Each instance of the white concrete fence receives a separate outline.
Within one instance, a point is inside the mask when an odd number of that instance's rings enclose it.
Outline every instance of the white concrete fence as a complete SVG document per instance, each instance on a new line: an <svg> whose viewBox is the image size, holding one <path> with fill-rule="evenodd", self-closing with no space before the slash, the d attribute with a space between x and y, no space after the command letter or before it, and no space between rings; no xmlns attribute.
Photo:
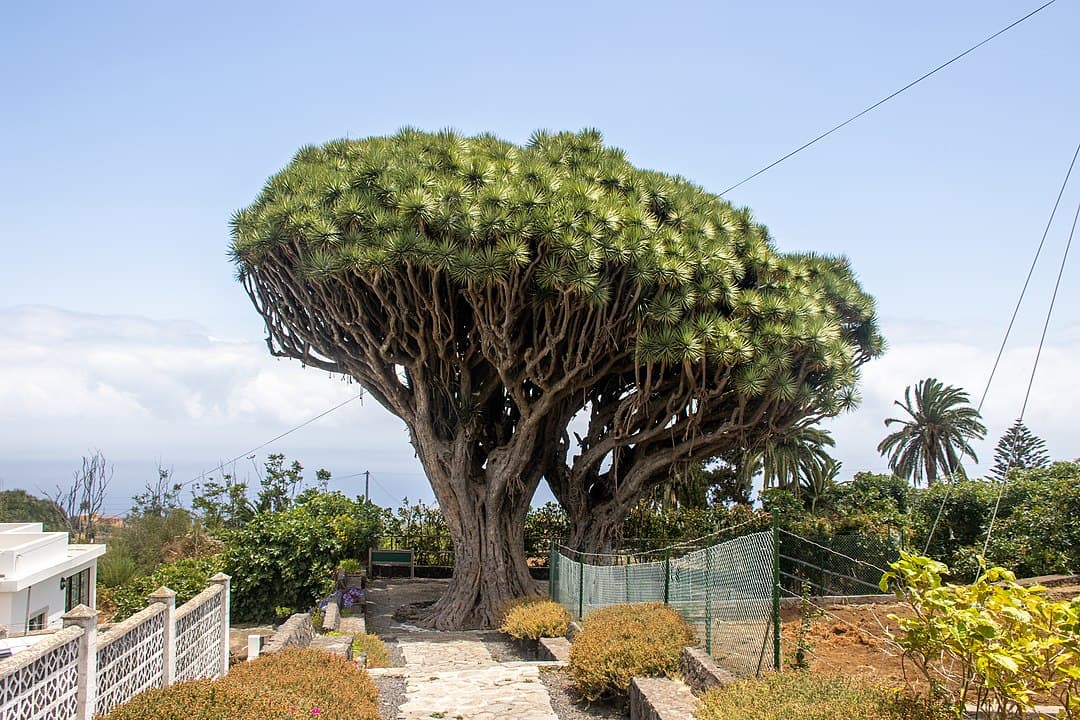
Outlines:
<svg viewBox="0 0 1080 720"><path fill-rule="evenodd" d="M229 672L230 578L218 572L207 589L180 607L175 606L175 592L163 587L149 597L150 606L102 632L97 632L97 611L80 604L63 616L64 629L0 662L0 720L92 720L96 714L104 714L140 692L184 680L219 677Z"/></svg>

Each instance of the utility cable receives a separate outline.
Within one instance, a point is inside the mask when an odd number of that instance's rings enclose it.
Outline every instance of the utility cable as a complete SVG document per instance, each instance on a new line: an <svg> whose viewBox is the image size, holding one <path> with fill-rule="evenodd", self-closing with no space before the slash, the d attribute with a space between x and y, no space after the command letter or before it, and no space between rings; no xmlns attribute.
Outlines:
<svg viewBox="0 0 1080 720"><path fill-rule="evenodd" d="M974 45L873 104L762 168L742 180L722 191L719 195L723 196L813 145L928 78L1030 18L1055 2L1056 0L1049 1Z"/></svg>
<svg viewBox="0 0 1080 720"><path fill-rule="evenodd" d="M1052 314L1063 273L1080 214L1080 203L1078 203L1068 238L1062 258L1041 335L1019 418L1022 422L1025 413ZM1001 483L988 529L982 553L983 557L985 557L995 524L1007 479Z"/></svg>
<svg viewBox="0 0 1080 720"><path fill-rule="evenodd" d="M1025 280L1000 346L991 371L978 405L977 412L981 412L984 403L991 383L997 370L1005 348L1035 269L1037 263L1059 206L1061 200L1080 152L1080 143L1078 143L1065 177L1055 201L1046 226Z"/></svg>
<svg viewBox="0 0 1080 720"><path fill-rule="evenodd" d="M981 414L989 390L1001 360L1020 308L1026 293L1049 232L1057 213L1062 197L1070 179L1078 157L1080 153L1080 143L1078 143L1057 196L1027 275L1001 343L999 349L977 407L977 412ZM951 494L952 485L948 485L924 547L923 554L927 553L941 518L945 506ZM1027 399L1025 396L1024 406L1026 409ZM995 506L994 517L997 513L997 506ZM1044 326L1043 339L1046 331ZM1029 381L1028 394L1031 386ZM1041 353L1042 340L1039 349ZM1021 410L1021 419L1024 414ZM1055 297L1057 291L1055 286Z"/></svg>
<svg viewBox="0 0 1080 720"><path fill-rule="evenodd" d="M303 428L362 397L363 393L361 392L301 423L271 439L229 460L223 462L211 470L205 471L182 485L185 486L191 485L207 475L224 469L228 465L232 464L285 437Z"/></svg>

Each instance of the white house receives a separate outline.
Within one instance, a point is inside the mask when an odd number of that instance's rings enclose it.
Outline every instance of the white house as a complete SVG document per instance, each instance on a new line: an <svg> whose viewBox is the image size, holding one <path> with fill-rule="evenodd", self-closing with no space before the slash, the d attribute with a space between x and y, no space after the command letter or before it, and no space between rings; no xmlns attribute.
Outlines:
<svg viewBox="0 0 1080 720"><path fill-rule="evenodd" d="M10 635L62 625L61 614L81 603L95 608L96 599L95 584L98 558L105 553L106 546L102 544L69 544L67 532L44 532L41 523L0 523L0 624L6 627Z"/></svg>

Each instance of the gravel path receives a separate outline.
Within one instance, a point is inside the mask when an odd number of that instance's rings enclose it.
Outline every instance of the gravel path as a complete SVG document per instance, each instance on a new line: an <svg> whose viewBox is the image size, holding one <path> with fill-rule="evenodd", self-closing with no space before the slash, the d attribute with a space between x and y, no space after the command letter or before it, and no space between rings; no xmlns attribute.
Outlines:
<svg viewBox="0 0 1080 720"><path fill-rule="evenodd" d="M541 670L540 679L547 689L552 707L559 720L629 720L629 707L602 703L588 704L575 699L566 669L551 667Z"/></svg>

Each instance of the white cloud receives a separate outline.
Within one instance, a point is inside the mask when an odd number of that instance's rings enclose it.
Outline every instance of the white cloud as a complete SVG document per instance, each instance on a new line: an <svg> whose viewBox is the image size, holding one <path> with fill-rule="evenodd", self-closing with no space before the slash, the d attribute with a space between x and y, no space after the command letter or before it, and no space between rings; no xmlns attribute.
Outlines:
<svg viewBox="0 0 1080 720"><path fill-rule="evenodd" d="M886 334L893 340L885 356L868 364L864 369L861 387L863 402L857 411L834 420L829 424L837 440L837 455L844 463L845 473L866 469L884 472L886 464L876 451L876 446L888 432L883 423L885 417L902 417L905 413L892 402L902 399L905 388L926 377L935 377L947 384L961 387L969 393L973 405L979 402L996 355L996 348L979 346L966 340L938 339L919 339L918 326L886 327ZM1077 431L1074 408L1080 407L1080 380L1076 372L1076 359L1080 357L1080 335L1074 327L1054 333L1043 350L1024 420L1032 432L1046 440L1051 456L1056 459L1072 459L1080 456L1080 435ZM999 438L1019 415L1035 355L1035 345L1021 345L1006 350L990 386L983 409L983 420L988 429L986 439L975 446L980 463L968 463L969 474L985 472L992 466L994 449Z"/></svg>
<svg viewBox="0 0 1080 720"><path fill-rule="evenodd" d="M57 462L73 468L88 449L99 448L118 465L116 486L125 492L141 486L158 461L176 466L178 475L194 475L277 436L359 393L359 386L292 361L271 358L262 340L240 341L214 338L193 324L117 316L92 315L38 306L0 309L0 408L0 482L23 487L50 486L71 472L56 473ZM308 468L327 466L340 475L370 468L389 485L389 473L397 473L400 492L389 486L385 494L417 496L426 492L426 485L402 424L369 398L353 402L263 450L300 458ZM43 476L33 464L52 463L50 471Z"/></svg>
<svg viewBox="0 0 1080 720"><path fill-rule="evenodd" d="M358 386L292 361L270 358L263 341L217 339L193 324L130 317L81 314L48 307L0 308L0 428L0 482L31 487L66 478L81 454L98 447L120 468L129 473L136 488L151 476L158 460L176 466L178 475L193 476L274 437L358 393ZM861 409L831 422L845 472L886 469L875 448L886 432L882 420L899 409L892 406L907 386L929 376L966 388L977 402L994 357L994 350L970 342L968 336L939 327L896 324L885 331L893 341L887 355L864 368ZM431 495L402 423L371 399L350 404L260 452L279 451L300 459L311 469L325 465L341 476L371 468L380 483L381 501ZM1054 458L1080 457L1074 410L1080 406L1080 384L1074 362L1080 355L1080 331L1071 327L1056 333L1044 352L1025 420L1031 430L1045 439ZM995 441L1018 415L1035 350L1030 344L1006 352L983 410L989 435L978 447L981 471L991 466ZM29 461L53 464L45 482L22 482Z"/></svg>

